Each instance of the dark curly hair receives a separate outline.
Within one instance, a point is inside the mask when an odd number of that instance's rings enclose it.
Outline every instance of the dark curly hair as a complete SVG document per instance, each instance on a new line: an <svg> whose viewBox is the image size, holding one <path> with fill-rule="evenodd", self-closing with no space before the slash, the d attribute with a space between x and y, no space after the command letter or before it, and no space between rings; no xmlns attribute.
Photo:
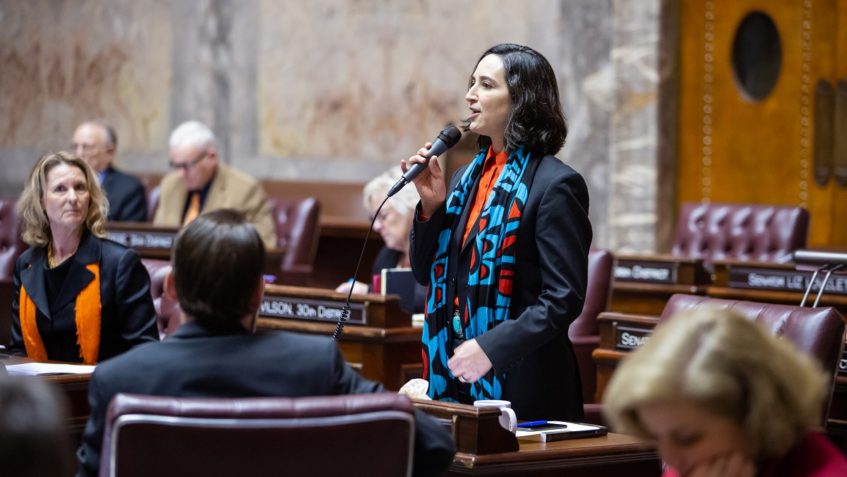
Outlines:
<svg viewBox="0 0 847 477"><path fill-rule="evenodd" d="M503 63L506 81L512 102L512 110L505 129L505 145L507 150L514 150L523 145L534 155L552 155L557 153L564 145L567 134L567 128L559 97L558 85L554 71L545 57L530 47L509 43L502 43L494 46L485 51L478 59L477 64L488 55L498 55ZM492 142L487 136L480 136L478 142L480 147L487 148ZM467 130L470 121L466 121L463 128Z"/></svg>

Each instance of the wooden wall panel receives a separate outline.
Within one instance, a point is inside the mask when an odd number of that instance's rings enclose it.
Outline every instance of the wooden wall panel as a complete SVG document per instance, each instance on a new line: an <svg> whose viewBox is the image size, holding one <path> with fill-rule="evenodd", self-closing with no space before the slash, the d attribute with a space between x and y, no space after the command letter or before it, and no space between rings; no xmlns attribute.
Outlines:
<svg viewBox="0 0 847 477"><path fill-rule="evenodd" d="M774 2L767 0L695 0L683 2L680 11L680 61L679 134L677 196L679 202L736 202L766 204L799 205L809 208L812 215L810 243L818 245L831 244L847 245L844 234L836 230L840 219L847 219L842 189L838 189L831 179L827 184L817 185L814 178L815 88L819 80L834 82L838 43L844 44L844 25L838 26L837 19L844 16L845 0L809 0L786 2ZM764 13L775 23L781 46L781 64L775 85L768 95L758 101L746 93L740 85L732 60L733 44L742 21L753 12ZM840 15L834 14L836 6L843 10Z"/></svg>

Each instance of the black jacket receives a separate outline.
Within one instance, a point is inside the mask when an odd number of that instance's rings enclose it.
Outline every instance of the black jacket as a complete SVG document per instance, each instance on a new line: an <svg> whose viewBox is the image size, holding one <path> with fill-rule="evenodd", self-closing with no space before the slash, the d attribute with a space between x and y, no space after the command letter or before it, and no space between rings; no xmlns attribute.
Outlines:
<svg viewBox="0 0 847 477"><path fill-rule="evenodd" d="M10 353L22 355L26 353L22 336L19 312L20 287L22 283L37 308L36 321L49 358L57 361L81 362L76 333L75 310L76 299L81 290L94 279L94 274L85 268L88 264L100 262L101 320L101 332L98 360L102 361L126 351L137 344L158 340L155 311L151 296L149 275L135 252L113 241L99 238L85 231L76 253L71 259L70 268L61 288L54 296L48 297L45 282L47 263L46 247L29 248L17 260L13 278L15 293L13 300Z"/></svg>
<svg viewBox="0 0 847 477"><path fill-rule="evenodd" d="M249 334L239 327L213 331L189 321L164 341L138 347L119 357L97 366L89 386L89 401L91 412L78 453L80 464L80 476L98 476L105 416L109 402L119 392L165 396L196 397L296 397L377 392L383 390L381 385L363 378L345 363L335 343L329 338L281 332ZM451 436L436 421L416 410L416 424L414 470L415 475L434 475L444 470L452 461L454 446Z"/></svg>
<svg viewBox="0 0 847 477"><path fill-rule="evenodd" d="M515 275L510 310L510 318L476 339L497 372L507 371L502 398L510 401L519 419L579 419L582 415L582 400L579 373L573 348L567 333L569 325L582 311L587 281L587 258L592 238L592 229L588 217L588 192L583 177L553 156L542 157L532 180L521 219L518 237ZM427 283L445 213L443 205L427 222L415 221L410 238L412 268L419 283ZM455 266L449 266L447 280L455 282L459 297L466 297L467 277L475 227L461 251L459 247L470 207L467 203L461 218L454 231L450 259ZM447 192L454 190L464 172L464 167L454 174ZM452 314L453 301L452 287L448 287L447 302ZM478 182L468 197L475 197ZM447 350L448 357L454 353Z"/></svg>
<svg viewBox="0 0 847 477"><path fill-rule="evenodd" d="M108 221L147 221L147 212L146 191L141 182L135 177L122 172L109 166L104 172L104 176L101 185L109 202Z"/></svg>

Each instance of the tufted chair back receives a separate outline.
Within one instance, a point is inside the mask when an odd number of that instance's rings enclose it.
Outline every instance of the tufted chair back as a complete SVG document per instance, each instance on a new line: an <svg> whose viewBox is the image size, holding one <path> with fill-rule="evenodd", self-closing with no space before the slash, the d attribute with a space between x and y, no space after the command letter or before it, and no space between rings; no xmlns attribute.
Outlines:
<svg viewBox="0 0 847 477"><path fill-rule="evenodd" d="M13 285L14 268L18 257L27 247L20 237L20 225L15 208L16 199L0 199L0 345L9 343L10 327L10 311L15 291Z"/></svg>
<svg viewBox="0 0 847 477"><path fill-rule="evenodd" d="M845 321L839 312L832 307L816 308L720 299L693 295L675 294L668 301L660 318L660 322L665 320L684 310L706 306L730 309L765 326L775 334L789 341L798 349L810 355L819 361L823 368L828 371L834 385L835 375L844 344ZM825 410L830 409L827 401ZM826 412L823 420L826 422Z"/></svg>
<svg viewBox="0 0 847 477"><path fill-rule="evenodd" d="M586 403L595 402L596 386L596 368L592 355L593 350L598 346L600 340L597 319L597 315L606 310L609 299L613 262L613 254L608 250L600 249L590 251L588 258L588 277L586 295L582 312L571 324L568 331L569 337L573 343L581 378L583 398Z"/></svg>
<svg viewBox="0 0 847 477"><path fill-rule="evenodd" d="M279 247L286 250L281 267L280 275L276 282L288 285L308 285L312 272L317 249L320 232L319 216L320 210L319 202L315 197L297 198L272 197L268 199L276 227Z"/></svg>
<svg viewBox="0 0 847 477"><path fill-rule="evenodd" d="M703 204L687 203L682 205L679 217L672 251L672 255L689 258L702 258L708 264L715 260L731 259L744 261L777 262L790 261L792 252L797 249L805 248L809 224L809 213L805 208L738 204Z"/></svg>
<svg viewBox="0 0 847 477"><path fill-rule="evenodd" d="M179 303L173 300L166 295L164 289L164 283L165 277L171 269L170 262L163 260L144 258L142 262L149 273L151 282L150 289L153 300L156 313L158 330L160 339L163 339L175 331L182 323L182 317Z"/></svg>
<svg viewBox="0 0 847 477"><path fill-rule="evenodd" d="M15 209L16 199L0 199L0 279L9 279L13 276L15 264L18 257L26 248L25 244L22 240L19 220Z"/></svg>
<svg viewBox="0 0 847 477"><path fill-rule="evenodd" d="M147 195L146 199L147 203L147 215L146 219L148 222L152 222L155 216L158 206L161 189L160 190L160 185L156 185L147 189Z"/></svg>
<svg viewBox="0 0 847 477"><path fill-rule="evenodd" d="M328 475L364 475L411 476L415 427L412 404L406 396L390 393L284 398L184 398L118 394L110 403L103 440L100 477L214 475L237 475L242 477L276 475L317 476Z"/></svg>

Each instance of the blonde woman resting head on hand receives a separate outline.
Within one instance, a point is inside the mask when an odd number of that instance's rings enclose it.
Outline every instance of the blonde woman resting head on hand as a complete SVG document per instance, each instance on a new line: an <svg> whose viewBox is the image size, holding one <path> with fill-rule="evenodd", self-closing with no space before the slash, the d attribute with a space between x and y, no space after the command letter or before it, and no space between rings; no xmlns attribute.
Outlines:
<svg viewBox="0 0 847 477"><path fill-rule="evenodd" d="M718 476L722 477L761 476L823 477L847 475L847 460L818 429L829 380L817 362L754 322L728 310L705 308L679 314L661 326L647 343L627 357L615 373L605 392L603 411L616 430L655 439L661 456L667 467L664 476Z"/></svg>

